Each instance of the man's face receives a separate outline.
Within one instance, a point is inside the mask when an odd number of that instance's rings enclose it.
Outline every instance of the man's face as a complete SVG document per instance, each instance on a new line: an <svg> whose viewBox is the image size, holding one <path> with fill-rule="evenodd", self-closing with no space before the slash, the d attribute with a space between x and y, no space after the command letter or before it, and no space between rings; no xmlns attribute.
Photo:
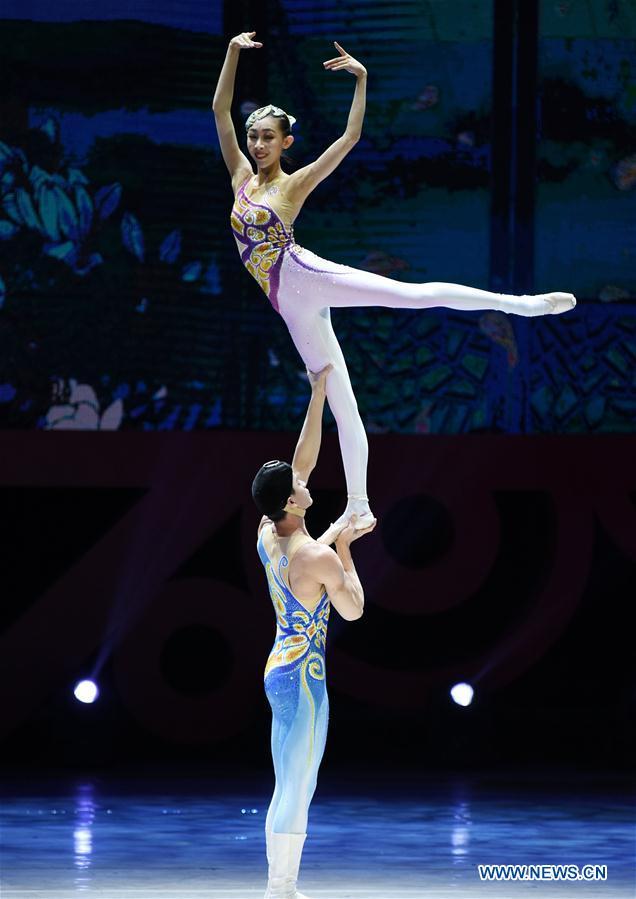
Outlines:
<svg viewBox="0 0 636 899"><path fill-rule="evenodd" d="M312 505L313 500L307 487L304 481L299 478L295 471L293 474L293 498L295 502L300 508L305 509Z"/></svg>

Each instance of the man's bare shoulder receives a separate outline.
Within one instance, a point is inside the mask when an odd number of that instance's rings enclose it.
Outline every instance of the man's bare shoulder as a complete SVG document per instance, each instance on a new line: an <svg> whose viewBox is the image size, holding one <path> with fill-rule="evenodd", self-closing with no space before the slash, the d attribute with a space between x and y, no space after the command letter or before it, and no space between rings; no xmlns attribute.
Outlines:
<svg viewBox="0 0 636 899"><path fill-rule="evenodd" d="M295 557L303 566L312 569L332 566L337 560L337 555L330 547L320 543L312 538L312 540L308 541L298 548Z"/></svg>

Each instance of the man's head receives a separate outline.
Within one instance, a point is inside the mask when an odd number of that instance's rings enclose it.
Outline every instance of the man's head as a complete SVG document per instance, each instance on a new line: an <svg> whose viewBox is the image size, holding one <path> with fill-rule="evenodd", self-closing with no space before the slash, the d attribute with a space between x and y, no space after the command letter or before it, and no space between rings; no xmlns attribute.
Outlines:
<svg viewBox="0 0 636 899"><path fill-rule="evenodd" d="M273 521L282 520L287 513L283 510L287 504L297 507L301 510L307 509L313 501L304 481L300 480L289 464L278 460L273 460L263 465L256 474L252 486L252 496L259 511Z"/></svg>

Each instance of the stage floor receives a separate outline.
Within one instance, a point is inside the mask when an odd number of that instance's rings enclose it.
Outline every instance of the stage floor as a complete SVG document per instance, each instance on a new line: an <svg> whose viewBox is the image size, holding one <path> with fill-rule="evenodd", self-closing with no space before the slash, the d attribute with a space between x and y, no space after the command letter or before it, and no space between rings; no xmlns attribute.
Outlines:
<svg viewBox="0 0 636 899"><path fill-rule="evenodd" d="M633 782L625 775L550 772L392 773L322 771L311 812L298 887L312 899L492 899L516 897L635 897L636 879ZM64 772L46 778L15 774L2 780L2 899L69 899L80 896L116 899L252 899L263 896L266 879L264 824L271 784L269 775L233 771L223 778L202 773L128 772L120 775ZM479 864L522 865L565 865L606 865L606 880L479 880Z"/></svg>

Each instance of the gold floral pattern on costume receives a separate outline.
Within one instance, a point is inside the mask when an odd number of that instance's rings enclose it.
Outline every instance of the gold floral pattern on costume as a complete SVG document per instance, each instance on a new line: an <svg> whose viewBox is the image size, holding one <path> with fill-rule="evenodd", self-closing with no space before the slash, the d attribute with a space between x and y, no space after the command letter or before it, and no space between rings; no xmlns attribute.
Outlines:
<svg viewBox="0 0 636 899"><path fill-rule="evenodd" d="M237 194L231 214L231 225L245 266L277 309L277 303L275 297L278 283L276 279L272 296L272 275L284 248L294 243L293 227L289 234L274 211L263 206L250 202L242 187Z"/></svg>
<svg viewBox="0 0 636 899"><path fill-rule="evenodd" d="M253 208L246 204L246 210L243 217L246 224L261 226L267 224L271 218L271 213L262 207Z"/></svg>
<svg viewBox="0 0 636 899"><path fill-rule="evenodd" d="M280 249L274 249L270 243L265 241L258 244L252 251L246 263L246 268L253 276L269 298L270 286L269 273L271 269L277 261L280 254Z"/></svg>
<svg viewBox="0 0 636 899"><path fill-rule="evenodd" d="M243 236L245 229L244 223L239 216L235 212L233 208L231 215L231 226L234 232L240 234L238 235Z"/></svg>
<svg viewBox="0 0 636 899"><path fill-rule="evenodd" d="M289 238L281 222L277 221L274 225L270 225L268 229L268 240L274 245L279 245L281 248L289 242Z"/></svg>
<svg viewBox="0 0 636 899"><path fill-rule="evenodd" d="M264 675L266 678L270 671L281 666L292 664L305 656L311 643L303 636L298 635L291 637L288 636L276 641L275 645L270 654L266 666Z"/></svg>
<svg viewBox="0 0 636 899"><path fill-rule="evenodd" d="M257 241L265 241L265 233L261 230L250 226L247 230L246 235L250 240Z"/></svg>

